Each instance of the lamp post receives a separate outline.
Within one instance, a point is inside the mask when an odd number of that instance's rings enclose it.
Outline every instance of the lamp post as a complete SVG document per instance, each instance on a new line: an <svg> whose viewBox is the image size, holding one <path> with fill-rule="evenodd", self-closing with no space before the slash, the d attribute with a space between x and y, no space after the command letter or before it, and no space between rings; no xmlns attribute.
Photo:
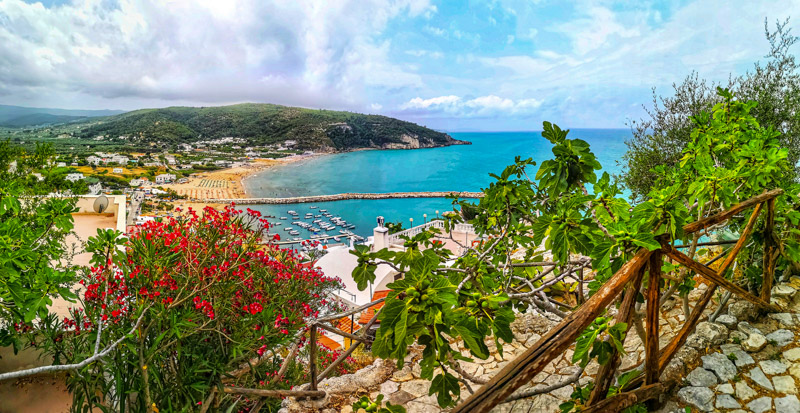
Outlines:
<svg viewBox="0 0 800 413"><path fill-rule="evenodd" d="M413 228L413 218L409 218L410 222L410 228Z"/></svg>
<svg viewBox="0 0 800 413"><path fill-rule="evenodd" d="M424 223L427 224L427 214L425 214L427 213L423 214L424 219Z"/></svg>
<svg viewBox="0 0 800 413"><path fill-rule="evenodd" d="M439 210L434 211L436 212L436 216L438 220L439 217Z"/></svg>

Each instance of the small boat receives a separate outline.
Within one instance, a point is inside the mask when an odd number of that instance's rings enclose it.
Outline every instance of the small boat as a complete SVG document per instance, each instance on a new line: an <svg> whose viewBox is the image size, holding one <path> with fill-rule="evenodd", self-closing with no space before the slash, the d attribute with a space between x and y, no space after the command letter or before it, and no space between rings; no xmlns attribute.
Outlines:
<svg viewBox="0 0 800 413"><path fill-rule="evenodd" d="M297 215L297 212L293 210L289 210L288 212L287 210L287 214L292 215Z"/></svg>
<svg viewBox="0 0 800 413"><path fill-rule="evenodd" d="M297 237L291 239L294 241L301 241L301 238Z"/></svg>
<svg viewBox="0 0 800 413"><path fill-rule="evenodd" d="M286 227L282 230L287 231L291 231L294 229L291 227Z"/></svg>
<svg viewBox="0 0 800 413"><path fill-rule="evenodd" d="M351 224L346 227L349 229L355 229L355 225L353 224Z"/></svg>
<svg viewBox="0 0 800 413"><path fill-rule="evenodd" d="M280 220L287 220L288 218L284 216L280 217Z"/></svg>
<svg viewBox="0 0 800 413"><path fill-rule="evenodd" d="M292 220L298 220L301 218L298 216L294 216L293 215Z"/></svg>
<svg viewBox="0 0 800 413"><path fill-rule="evenodd" d="M320 209L319 211L322 213L326 213L328 211L325 209Z"/></svg>
<svg viewBox="0 0 800 413"><path fill-rule="evenodd" d="M319 207L315 206L312 206L314 205L310 206L310 209L315 209Z"/></svg>
<svg viewBox="0 0 800 413"><path fill-rule="evenodd" d="M338 242L342 239L341 238L340 236L334 236L333 239Z"/></svg>
<svg viewBox="0 0 800 413"><path fill-rule="evenodd" d="M289 234L291 235L295 235L295 236L300 234L299 231L293 230L294 231L290 231Z"/></svg>
<svg viewBox="0 0 800 413"><path fill-rule="evenodd" d="M282 225L282 223L280 222L276 222L271 225L278 226Z"/></svg>

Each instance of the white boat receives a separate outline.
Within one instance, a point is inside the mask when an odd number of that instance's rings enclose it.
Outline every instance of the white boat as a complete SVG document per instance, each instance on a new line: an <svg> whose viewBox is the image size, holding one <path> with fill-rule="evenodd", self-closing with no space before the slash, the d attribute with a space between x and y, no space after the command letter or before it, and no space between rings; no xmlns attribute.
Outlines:
<svg viewBox="0 0 800 413"><path fill-rule="evenodd" d="M287 220L288 218L284 216L280 217L280 220Z"/></svg>
<svg viewBox="0 0 800 413"><path fill-rule="evenodd" d="M294 241L301 241L301 238L297 237L291 239Z"/></svg>
<svg viewBox="0 0 800 413"><path fill-rule="evenodd" d="M334 236L333 239L338 242L342 239L341 238L340 236Z"/></svg>
<svg viewBox="0 0 800 413"><path fill-rule="evenodd" d="M319 207L315 206L312 206L314 205L310 206L310 209L315 209Z"/></svg>
<svg viewBox="0 0 800 413"><path fill-rule="evenodd" d="M298 235L300 234L299 231L293 230L295 231L290 231L289 234L292 235Z"/></svg>
<svg viewBox="0 0 800 413"><path fill-rule="evenodd" d="M287 231L291 231L294 229L291 227L286 227L282 230Z"/></svg>
<svg viewBox="0 0 800 413"><path fill-rule="evenodd" d="M297 212L293 210L290 210L286 212L290 215L297 215Z"/></svg>
<svg viewBox="0 0 800 413"><path fill-rule="evenodd" d="M325 209L320 209L319 211L323 213L325 213L328 211Z"/></svg>

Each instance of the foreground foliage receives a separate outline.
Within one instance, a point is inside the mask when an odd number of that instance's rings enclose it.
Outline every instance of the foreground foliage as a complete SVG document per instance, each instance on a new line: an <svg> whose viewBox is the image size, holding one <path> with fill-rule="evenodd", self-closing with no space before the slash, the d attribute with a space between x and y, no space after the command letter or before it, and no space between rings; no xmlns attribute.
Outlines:
<svg viewBox="0 0 800 413"><path fill-rule="evenodd" d="M200 216L193 211L161 222L152 221L123 238L111 230L99 231L86 248L93 253L92 266L80 280L85 289L81 297L82 306L62 321L48 317L45 337L31 337L36 345L52 354L57 363L71 363L82 360L122 338L121 342L102 363L93 363L69 376L68 385L74 397L73 410L81 411L83 406L93 406L105 411L182 411L202 408L203 403L212 403L216 406L231 406L243 401L222 392L223 383L253 388L270 379L269 371L248 368L254 360L280 357L281 346L305 331L305 320L334 307L326 298L340 283L299 262L294 252L263 245L261 241L268 224L255 210L245 214L231 206L220 212L207 208Z"/></svg>
<svg viewBox="0 0 800 413"><path fill-rule="evenodd" d="M703 112L710 112L714 105L725 101L715 91L718 85L706 81L693 72L683 82L673 85L672 96L658 96L654 90L652 104L645 108L648 116L630 124L633 136L627 143L628 150L623 159L624 171L622 177L626 186L637 199L645 198L658 179L658 174L653 171L656 166L675 167L683 155L683 150L692 140L691 134L695 126L694 118ZM726 86L743 101L759 101L758 106L751 108L751 114L763 127L771 127L780 134L778 138L782 147L788 150L788 160L794 166L800 159L800 65L791 49L796 45L798 38L792 35L788 19L777 23L774 30L770 30L765 19L765 37L769 44L765 63L758 62L743 76L731 76Z"/></svg>
<svg viewBox="0 0 800 413"><path fill-rule="evenodd" d="M75 208L75 198L35 198L38 193L26 184L26 175L32 168L41 168L46 161L47 147L38 147L35 154L24 154L8 142L0 141L0 347L13 345L16 352L23 343L19 339L19 333L31 329L34 318L47 316L49 306L57 296L71 301L76 296L68 289L74 282L76 274L70 263L65 238L73 229L73 220L71 214Z"/></svg>
<svg viewBox="0 0 800 413"><path fill-rule="evenodd" d="M472 210L470 222L485 239L476 246L463 245L451 266L452 253L433 241L435 230L406 239L403 251L357 249L359 264L353 275L362 287L375 280L375 268L387 264L403 274L403 278L388 285L391 291L379 316L381 322L372 350L378 357L397 359L400 366L411 344L424 346L420 376L431 380L430 394L436 394L441 407L453 406L461 396L459 360L470 361L453 346L453 339L462 340L473 356L484 360L490 355L485 340L496 340L497 351L502 355L502 343L514 340L510 325L516 313L532 306L558 315L559 311L544 294L552 286L569 281L564 276L581 256L590 258L594 277L588 287L592 294L641 248L652 250L660 248L658 237L697 243L699 234L688 240L682 229L684 224L720 211L768 189L784 188L789 195L800 192L792 180L793 169L776 129L761 127L750 113L757 105L753 102L738 102L728 90L718 89L720 103L695 117L691 138L676 166L656 168L657 179L643 202L632 206L621 194L621 189L606 172L596 177L601 166L585 141L568 138L568 131L546 122L542 136L553 144L553 158L542 163L532 181L527 172L536 163L519 158L502 172L486 190L478 205L455 201ZM605 364L613 347L621 352L627 326L601 316L579 337L572 360L584 368L592 359ZM800 260L796 234L800 215L795 209L796 197L787 195L777 199L777 220L782 256L777 267L781 269ZM760 285L761 242L756 241L740 254L738 266L748 277L737 281L754 289ZM529 263L544 259L536 250L542 245L561 266L550 275ZM684 272L662 287L680 291L685 296L693 287L693 279ZM742 217L729 220L726 228L733 233L742 227ZM580 401L567 409L580 408ZM756 232L764 230L761 222Z"/></svg>

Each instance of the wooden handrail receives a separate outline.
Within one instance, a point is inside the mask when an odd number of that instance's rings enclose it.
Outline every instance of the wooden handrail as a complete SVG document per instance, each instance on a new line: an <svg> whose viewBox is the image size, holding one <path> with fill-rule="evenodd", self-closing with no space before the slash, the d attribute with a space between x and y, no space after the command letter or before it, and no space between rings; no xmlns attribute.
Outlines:
<svg viewBox="0 0 800 413"><path fill-rule="evenodd" d="M755 205L774 198L784 193L782 189L778 188L761 194L733 206L727 210L699 220L685 225L683 228L684 232L688 233L692 233L704 228L711 226L724 221L728 219L734 215Z"/></svg>
<svg viewBox="0 0 800 413"><path fill-rule="evenodd" d="M619 294L625 286L647 262L651 252L641 249L608 281L576 311L568 316L535 344L504 368L486 384L453 410L460 413L487 412L504 400L516 390L526 384L551 361L569 348L583 331Z"/></svg>
<svg viewBox="0 0 800 413"><path fill-rule="evenodd" d="M740 236L734 246L718 272L690 258L672 246L669 239L660 239L662 248L653 252L642 249L604 284L592 297L518 357L507 365L488 382L452 411L461 413L472 412L487 412L500 403L516 390L526 384L557 356L566 351L589 324L616 298L628 283L636 292L649 260L649 288L647 294L647 330L645 375L632 382L645 386L605 399L609 381L617 367L613 354L609 366L601 366L596 377L599 387L591 396L584 412L618 411L633 404L651 399L664 392L670 386L659 381L660 374L693 330L718 287L722 287L743 298L771 311L781 311L780 307L770 303L767 289L771 288L777 249L771 237L774 230L774 199L784 192L780 188L763 193L733 206L727 210L685 225L682 230L687 233L692 233L725 221L751 207L755 208ZM710 281L709 286L675 338L660 353L658 342L658 332L660 291L658 287L660 278L662 253ZM764 265L765 269L762 293L758 297L724 278L724 273L730 267L752 231L765 202L767 205L767 215ZM616 321L621 322L628 318L628 295L626 295Z"/></svg>

